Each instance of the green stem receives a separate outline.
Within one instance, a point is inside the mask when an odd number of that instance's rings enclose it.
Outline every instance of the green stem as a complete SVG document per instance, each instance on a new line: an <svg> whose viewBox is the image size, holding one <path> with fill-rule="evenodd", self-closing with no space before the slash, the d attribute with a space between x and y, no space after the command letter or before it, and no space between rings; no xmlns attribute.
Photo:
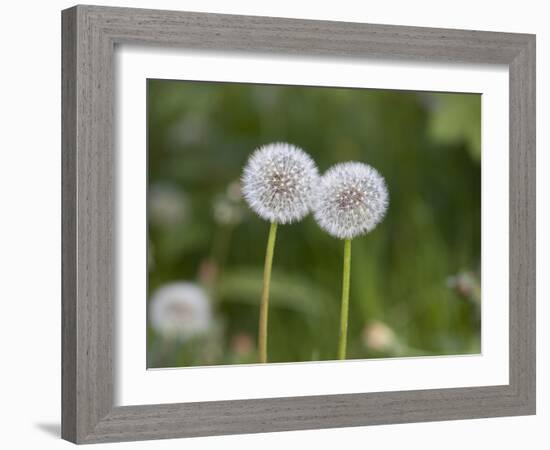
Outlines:
<svg viewBox="0 0 550 450"><path fill-rule="evenodd" d="M263 363L267 362L267 336L268 318L269 296L270 285L272 268L272 264L276 239L277 226L277 222L272 222L270 228L265 258L263 280L263 284L260 309L258 342L259 348L259 354L260 362Z"/></svg>
<svg viewBox="0 0 550 450"><path fill-rule="evenodd" d="M349 306L350 277L351 255L351 240L347 238L344 242L343 280L342 285L341 315L340 320L340 329L338 351L338 359L342 360L346 359L347 333L348 326Z"/></svg>

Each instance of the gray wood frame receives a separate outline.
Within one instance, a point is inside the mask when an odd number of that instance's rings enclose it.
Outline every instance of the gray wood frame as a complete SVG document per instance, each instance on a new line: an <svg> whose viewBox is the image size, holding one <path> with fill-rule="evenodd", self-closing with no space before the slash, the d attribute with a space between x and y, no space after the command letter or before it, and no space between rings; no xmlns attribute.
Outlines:
<svg viewBox="0 0 550 450"><path fill-rule="evenodd" d="M62 12L62 236L62 438L78 443L85 443L261 432L535 414L535 39L532 35L319 21L87 6L76 6ZM113 329L115 268L114 259L114 164L116 159L113 135L113 54L115 45L128 43L201 49L340 57L397 59L508 65L510 79L510 379L508 385L479 387L229 401L113 407Z"/></svg>

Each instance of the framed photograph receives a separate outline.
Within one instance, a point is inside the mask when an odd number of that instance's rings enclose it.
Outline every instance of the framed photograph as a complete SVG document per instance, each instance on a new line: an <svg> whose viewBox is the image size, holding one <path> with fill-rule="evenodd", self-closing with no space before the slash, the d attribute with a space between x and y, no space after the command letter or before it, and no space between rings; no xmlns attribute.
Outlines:
<svg viewBox="0 0 550 450"><path fill-rule="evenodd" d="M62 158L63 164L62 437L77 444L535 414L535 39L534 35L89 6L76 6L62 12Z"/></svg>

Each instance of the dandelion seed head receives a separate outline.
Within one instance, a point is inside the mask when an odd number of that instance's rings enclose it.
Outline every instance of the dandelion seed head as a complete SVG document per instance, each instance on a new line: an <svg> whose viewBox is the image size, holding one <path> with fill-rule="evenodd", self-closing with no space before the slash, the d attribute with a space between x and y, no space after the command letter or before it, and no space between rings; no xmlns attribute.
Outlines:
<svg viewBox="0 0 550 450"><path fill-rule="evenodd" d="M200 286L189 282L174 282L162 286L153 293L149 307L149 318L152 328L164 337L174 339L187 339L206 332L210 328L212 321L212 316L210 302L207 294Z"/></svg>
<svg viewBox="0 0 550 450"><path fill-rule="evenodd" d="M244 197L251 209L265 220L282 224L299 221L309 213L313 202L313 191L318 175L317 167L310 156L301 149L288 143L274 143L260 147L250 156L242 177L242 189Z"/></svg>
<svg viewBox="0 0 550 450"><path fill-rule="evenodd" d="M395 348L398 343L396 334L386 323L379 321L374 321L367 324L364 328L361 335L363 343L366 347L379 352L386 352Z"/></svg>
<svg viewBox="0 0 550 450"><path fill-rule="evenodd" d="M370 232L383 220L389 204L389 196L384 179L376 170L367 164L355 162L347 162L338 164L329 169L320 179L319 185L315 191L314 210L314 217L320 227L333 236L342 239L350 239Z"/></svg>

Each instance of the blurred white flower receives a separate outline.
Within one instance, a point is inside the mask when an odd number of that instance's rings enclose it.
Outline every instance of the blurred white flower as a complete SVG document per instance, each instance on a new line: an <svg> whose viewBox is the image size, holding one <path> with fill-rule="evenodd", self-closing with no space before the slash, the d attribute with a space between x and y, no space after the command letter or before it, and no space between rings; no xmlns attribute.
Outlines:
<svg viewBox="0 0 550 450"><path fill-rule="evenodd" d="M162 286L153 293L149 307L149 318L152 328L157 332L165 337L173 339L185 339L205 333L211 325L212 321L211 305L207 293L198 285L188 282L174 282Z"/></svg>
<svg viewBox="0 0 550 450"><path fill-rule="evenodd" d="M350 239L369 232L375 228L384 218L389 202L389 196L384 179L375 169L366 164L355 162L347 162L338 164L329 169L320 179L319 186L315 189L314 216L320 227L333 236L342 239Z"/></svg>
<svg viewBox="0 0 550 450"><path fill-rule="evenodd" d="M216 222L223 225L237 225L242 221L243 213L243 209L241 201L242 199L241 191L239 182L232 182L227 187L225 193L219 195L214 199L213 206L213 215Z"/></svg>
<svg viewBox="0 0 550 450"><path fill-rule="evenodd" d="M243 214L242 209L237 205L230 201L225 197L221 197L214 200L213 209L213 213L214 219L217 223L225 225L235 225L241 222Z"/></svg>
<svg viewBox="0 0 550 450"><path fill-rule="evenodd" d="M390 327L381 321L372 321L363 329L362 338L363 344L370 349L380 352L388 351L394 349L397 343L396 335Z"/></svg>
<svg viewBox="0 0 550 450"><path fill-rule="evenodd" d="M188 203L187 196L175 186L171 184L159 183L151 186L148 195L148 209L150 220L159 225L170 226L180 223L184 218L187 211Z"/></svg>
<svg viewBox="0 0 550 450"><path fill-rule="evenodd" d="M244 197L252 210L265 220L282 224L290 223L300 220L308 214L312 205L314 186L318 178L318 172L315 164L309 155L296 146L286 143L273 143L258 148L251 156L244 170L242 181Z"/></svg>

